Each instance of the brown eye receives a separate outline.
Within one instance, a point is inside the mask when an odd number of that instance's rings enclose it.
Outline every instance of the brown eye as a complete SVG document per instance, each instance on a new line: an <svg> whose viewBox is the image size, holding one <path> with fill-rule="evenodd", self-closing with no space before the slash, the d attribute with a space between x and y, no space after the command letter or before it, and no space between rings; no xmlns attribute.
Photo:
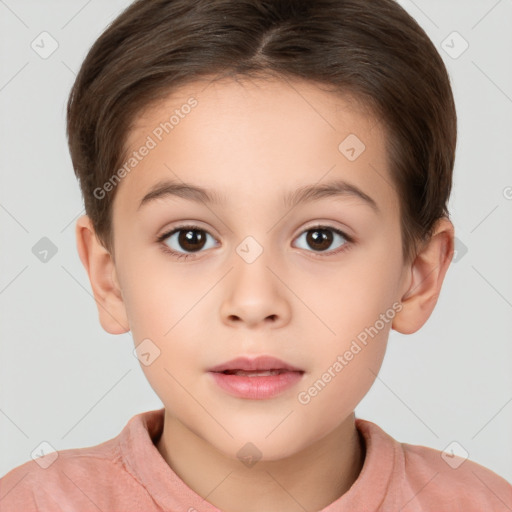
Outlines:
<svg viewBox="0 0 512 512"><path fill-rule="evenodd" d="M310 228L302 233L297 239L305 238L305 243L308 247L300 247L306 249L310 248L315 252L323 252L330 249L334 252L341 247L343 247L351 239L339 230L328 226L318 226ZM337 246L331 248L333 242L337 242Z"/></svg>
<svg viewBox="0 0 512 512"><path fill-rule="evenodd" d="M211 243L208 247L208 236L214 241L213 237L206 231L195 226L183 226L161 236L160 241L164 242L171 250L174 253L182 254L198 252L205 248L209 248L215 245L215 243Z"/></svg>
<svg viewBox="0 0 512 512"><path fill-rule="evenodd" d="M205 237L204 233L198 230L179 230L178 243L180 247L187 251L194 251L202 249L205 244L206 237Z"/></svg>
<svg viewBox="0 0 512 512"><path fill-rule="evenodd" d="M328 249L332 243L334 237L330 231L325 229L315 229L309 231L306 239L307 243L313 248L320 251L324 251Z"/></svg>

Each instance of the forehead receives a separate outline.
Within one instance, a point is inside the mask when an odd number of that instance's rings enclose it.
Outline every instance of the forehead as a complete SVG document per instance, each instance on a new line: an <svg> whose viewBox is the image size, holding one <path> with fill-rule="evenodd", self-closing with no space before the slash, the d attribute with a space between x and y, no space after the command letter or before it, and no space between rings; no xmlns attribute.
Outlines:
<svg viewBox="0 0 512 512"><path fill-rule="evenodd" d="M127 162L134 152L139 152L136 163L119 185L120 201L137 207L147 191L156 183L171 179L195 184L212 191L224 202L237 201L263 194L271 201L273 194L292 191L302 186L341 178L363 190L385 209L393 208L397 199L389 175L384 129L367 107L351 96L330 93L317 84L302 80L224 79L219 81L197 82L179 88L163 100L142 112L134 121L125 145ZM141 158L139 150L145 146L150 148Z"/></svg>

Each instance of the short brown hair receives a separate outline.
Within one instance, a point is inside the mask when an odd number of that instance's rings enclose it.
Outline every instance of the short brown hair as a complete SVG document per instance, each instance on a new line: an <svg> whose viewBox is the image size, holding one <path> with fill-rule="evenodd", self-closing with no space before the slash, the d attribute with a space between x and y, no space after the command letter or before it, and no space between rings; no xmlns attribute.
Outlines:
<svg viewBox="0 0 512 512"><path fill-rule="evenodd" d="M93 45L83 63L71 91L67 108L67 133L74 170L79 179L86 210L102 244L112 253L112 204L117 187L99 200L93 192L108 180L124 161L126 140L131 126L138 113L183 85L208 76L248 76L260 74L304 79L326 85L335 92L350 94L369 106L386 128L389 171L400 199L401 225L404 260L414 257L418 242L429 240L437 219L449 215L447 205L451 191L457 128L456 112L448 74L440 55L424 31L410 15L393 0L137 0L118 16Z"/></svg>

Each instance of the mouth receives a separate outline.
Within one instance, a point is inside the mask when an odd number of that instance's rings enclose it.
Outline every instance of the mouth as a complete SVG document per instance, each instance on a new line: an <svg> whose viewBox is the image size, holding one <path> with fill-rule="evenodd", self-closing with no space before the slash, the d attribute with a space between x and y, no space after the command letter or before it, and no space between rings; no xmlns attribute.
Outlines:
<svg viewBox="0 0 512 512"><path fill-rule="evenodd" d="M269 370L256 370L252 371L240 370L226 370L220 373L227 375L234 375L250 377L257 377L266 376L277 375L290 371L285 369L273 369Z"/></svg>
<svg viewBox="0 0 512 512"><path fill-rule="evenodd" d="M253 374L257 372L284 372L288 371L295 372L303 372L303 370L297 367L291 365L277 358L270 356L260 356L255 358L243 357L239 357L209 369L210 372L233 374L235 372L244 372Z"/></svg>
<svg viewBox="0 0 512 512"><path fill-rule="evenodd" d="M273 357L267 356L261 356L254 359L243 357L237 358L209 369L215 383L224 391L233 396L240 398L260 400L272 398L295 386L302 378L305 371Z"/></svg>

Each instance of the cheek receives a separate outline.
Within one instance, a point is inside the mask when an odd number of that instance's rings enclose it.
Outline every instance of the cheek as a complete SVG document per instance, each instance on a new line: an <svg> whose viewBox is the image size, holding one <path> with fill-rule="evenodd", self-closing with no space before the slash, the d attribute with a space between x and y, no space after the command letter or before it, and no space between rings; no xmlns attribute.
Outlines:
<svg viewBox="0 0 512 512"><path fill-rule="evenodd" d="M341 418L355 407L371 387L382 364L393 319L401 307L396 296L397 284L401 269L399 255L389 253L383 246L351 260L350 271L341 270L331 275L328 287L323 288L325 292L318 300L319 305L323 303L325 318L334 333L323 337L322 342L317 344L315 350L316 363L314 370L302 389L305 393L299 403L315 404L318 409ZM334 403L334 408L328 412Z"/></svg>
<svg viewBox="0 0 512 512"><path fill-rule="evenodd" d="M119 277L123 293L123 299L135 342L144 338L167 339L170 335L169 331L183 319L191 313L205 291L206 284L202 285L194 275L182 269L179 264L167 262L165 255L158 254L156 257L154 253L145 257L138 255L131 255L122 259L122 266L119 270Z"/></svg>
<svg viewBox="0 0 512 512"><path fill-rule="evenodd" d="M326 318L336 335L331 336L334 343L338 343L338 347L342 348L345 343L376 323L379 331L388 331L390 327L386 321L385 329L379 320L384 313L394 317L393 304L397 301L398 293L398 285L401 273L400 259L383 251L380 255L378 251L362 253L352 255L346 266L332 273L325 282L327 286L323 286L323 293L318 294L317 303L324 313Z"/></svg>
<svg viewBox="0 0 512 512"><path fill-rule="evenodd" d="M187 370L197 366L197 354L206 342L204 322L200 322L199 318L205 319L204 295L212 285L206 275L204 280L197 277L197 271L181 269L179 264L170 264L163 255L141 257L140 255L131 255L122 259L123 265L119 272L120 281L123 291L123 298L130 324L130 328L135 346L145 342L158 356L151 365L141 366L151 384L156 390L163 385L166 389L176 384L168 372L176 376L181 382L189 378Z"/></svg>
<svg viewBox="0 0 512 512"><path fill-rule="evenodd" d="M323 350L322 356L318 358L317 363L309 378L300 389L297 398L298 405L305 419L313 424L313 431L326 433L344 420L348 415L352 413L373 385L382 363L385 354L390 322L380 329L374 329L373 321L369 328L363 328L354 336L339 336L334 343L330 343Z"/></svg>

